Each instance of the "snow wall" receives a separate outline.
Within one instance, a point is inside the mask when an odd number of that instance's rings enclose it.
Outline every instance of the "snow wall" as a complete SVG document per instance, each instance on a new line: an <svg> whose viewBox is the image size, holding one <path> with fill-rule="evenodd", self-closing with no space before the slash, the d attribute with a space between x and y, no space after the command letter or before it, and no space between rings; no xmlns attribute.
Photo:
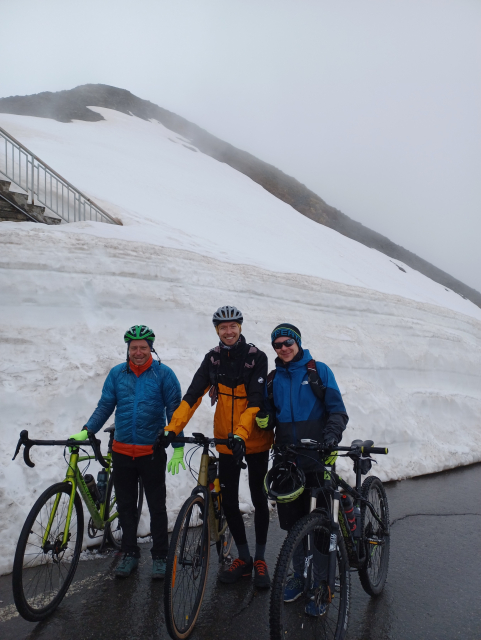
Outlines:
<svg viewBox="0 0 481 640"><path fill-rule="evenodd" d="M80 429L93 411L109 369L126 358L122 337L126 327L142 321L156 330L158 354L177 374L184 392L204 353L217 343L211 322L212 310L225 303L236 304L245 314L244 332L247 339L266 351L272 367L274 355L269 343L270 330L283 318L301 327L303 342L315 357L326 362L335 372L350 418L343 442L367 437L390 448L389 456L380 456L373 472L385 480L419 475L481 460L481 322L471 317L397 296L305 276L275 273L251 266L227 264L190 252L67 232L29 223L21 225L6 223L2 230L1 259L2 321L0 328L2 359L0 388L2 448L0 456L1 572L9 572L20 528L35 499L47 486L61 478L66 466L60 448L33 448L34 469L27 468L21 459L10 461L20 430L27 429L33 438L61 438ZM168 508L170 525L195 482L187 471L168 479ZM211 433L213 410L205 399L187 429ZM239 499L247 505L251 502L244 476ZM140 534L147 532L148 522L144 514ZM348 466L340 463L346 476Z"/></svg>
<svg viewBox="0 0 481 640"><path fill-rule="evenodd" d="M391 450L371 471L385 480L419 475L481 460L481 309L415 271L298 214L242 174L184 145L184 141L159 124L98 108L106 121L61 123L45 119L0 114L0 124L83 191L123 221L123 227L97 223L77 223L55 227L29 223L0 224L0 436L0 574L11 570L16 542L27 513L43 489L62 478L66 468L62 449L33 448L34 469L27 468L21 458L11 461L20 430L27 429L33 438L63 438L80 429L96 406L108 369L126 359L122 333L133 323L146 323L155 330L157 352L178 376L184 393L206 350L217 344L210 317L218 305L235 304L245 313L245 338L265 350L273 367L274 353L268 341L272 328L281 321L290 321L301 328L304 345L334 370L351 419L342 443L369 438ZM189 473L167 478L169 525L195 482ZM212 433L213 410L205 400L187 429ZM245 510L249 509L250 499L244 474L239 496ZM139 534L148 533L148 518L144 512ZM350 468L341 461L342 474L349 477ZM99 466L93 463L88 471L96 475Z"/></svg>

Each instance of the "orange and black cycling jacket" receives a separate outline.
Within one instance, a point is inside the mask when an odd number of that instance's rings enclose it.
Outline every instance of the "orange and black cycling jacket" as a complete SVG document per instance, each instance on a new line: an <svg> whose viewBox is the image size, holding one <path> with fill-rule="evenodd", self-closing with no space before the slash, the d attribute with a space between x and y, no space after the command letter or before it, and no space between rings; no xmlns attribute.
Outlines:
<svg viewBox="0 0 481 640"><path fill-rule="evenodd" d="M267 356L254 346L246 343L242 334L236 346L228 350L218 346L207 353L201 365L197 371L180 405L174 413L167 429L179 434L187 424L200 404L203 397L208 391L213 404L217 401L214 419L214 437L225 439L230 432L243 438L246 444L246 454L257 453L270 449L273 441L273 432L260 429L255 422L255 416L263 404L264 388L267 375ZM219 453L232 453L226 446L217 446Z"/></svg>

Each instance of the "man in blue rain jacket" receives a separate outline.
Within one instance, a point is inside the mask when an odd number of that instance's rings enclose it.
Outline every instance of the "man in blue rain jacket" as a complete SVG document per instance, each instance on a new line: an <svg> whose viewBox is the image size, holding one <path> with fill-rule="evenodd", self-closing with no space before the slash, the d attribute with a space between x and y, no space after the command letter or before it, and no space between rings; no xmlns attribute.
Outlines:
<svg viewBox="0 0 481 640"><path fill-rule="evenodd" d="M257 413L256 422L260 428L275 429L275 444L297 444L303 439L310 439L323 443L332 450L339 444L348 421L348 416L334 374L326 364L314 360L308 350L302 348L300 329L289 323L281 323L271 333L271 343L278 356L275 361L276 369L268 377L265 392L265 412ZM304 491L298 498L290 502L277 504L280 527L289 531L299 519L309 512L309 491ZM306 451L298 456L296 462L306 475L306 488L320 486L320 474L319 453ZM296 573L286 583L284 598L286 602L292 602L302 595L304 588L302 573L304 558L302 553L295 553L294 566ZM311 601L306 608L306 613L319 616L325 613L326 605ZM325 576L326 559L319 558L315 561L321 581Z"/></svg>
<svg viewBox="0 0 481 640"><path fill-rule="evenodd" d="M165 483L166 455L165 448L172 442L164 434L164 428L181 402L181 389L176 375L167 365L153 360L155 333L145 325L135 325L125 333L124 340L127 345L127 361L112 368L107 376L98 405L81 432L70 437L80 441L87 439L88 432L97 433L115 410L115 429L112 449L113 477L122 536L121 550L124 555L115 572L116 577L128 577L139 564L140 549L137 543L137 522L138 478L142 479L151 518L151 531L153 543L151 553L153 560L152 579L164 579L168 546L168 521L166 507L166 487ZM185 470L183 459L183 445L172 444L175 450L167 468L175 474L181 464Z"/></svg>

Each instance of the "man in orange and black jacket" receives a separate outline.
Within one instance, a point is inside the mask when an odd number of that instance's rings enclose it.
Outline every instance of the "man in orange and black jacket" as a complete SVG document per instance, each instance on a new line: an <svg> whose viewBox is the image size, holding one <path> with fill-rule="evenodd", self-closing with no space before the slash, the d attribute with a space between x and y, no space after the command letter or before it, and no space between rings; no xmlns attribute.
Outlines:
<svg viewBox="0 0 481 640"><path fill-rule="evenodd" d="M224 510L229 527L237 546L239 556L226 571L221 572L218 579L225 583L232 583L244 576L251 576L254 569L254 582L257 587L269 588L270 581L264 557L269 521L267 499L263 491L263 483L268 467L269 450L273 441L273 433L258 428L255 418L263 402L264 388L267 375L267 356L253 345L247 343L241 332L243 319L241 312L234 307L223 306L214 313L213 324L220 338L219 345L206 354L178 408L174 413L167 430L179 434L187 424L200 404L204 395L209 392L212 405L216 404L214 420L214 438L227 439L229 432L234 434L235 447L231 450L225 446L216 446L219 453L219 476ZM243 520L238 501L240 465L244 456L248 467L250 492L255 511L256 552L253 560L250 554Z"/></svg>

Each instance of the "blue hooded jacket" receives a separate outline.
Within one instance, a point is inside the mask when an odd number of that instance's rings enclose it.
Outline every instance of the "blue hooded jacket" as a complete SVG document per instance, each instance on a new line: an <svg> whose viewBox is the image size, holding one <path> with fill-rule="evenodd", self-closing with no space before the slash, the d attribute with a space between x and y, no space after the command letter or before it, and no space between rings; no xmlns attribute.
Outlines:
<svg viewBox="0 0 481 640"><path fill-rule="evenodd" d="M267 396L267 385L265 390L266 400L266 408L269 413L275 415L275 438L276 444L294 444L303 439L312 439L322 443L330 436L334 436L339 443L342 438L342 433L348 421L348 418L341 394L332 371L327 365L321 362L316 362L316 369L326 389L324 401L316 397L309 384L307 364L312 358L308 350L304 349L301 359L285 364L277 357L276 362L276 374L273 381L273 407ZM314 469L316 465L306 459L301 461L301 465L306 471ZM315 454L308 456L315 458Z"/></svg>
<svg viewBox="0 0 481 640"><path fill-rule="evenodd" d="M151 366L138 377L132 371L128 372L125 363L117 365L110 370L103 387L100 401L86 425L88 430L97 434L116 408L115 421L115 440L122 443L137 445L153 445L158 435L169 421L181 401L181 391L179 382L174 372L166 365L153 361ZM174 447L183 445L173 443Z"/></svg>

